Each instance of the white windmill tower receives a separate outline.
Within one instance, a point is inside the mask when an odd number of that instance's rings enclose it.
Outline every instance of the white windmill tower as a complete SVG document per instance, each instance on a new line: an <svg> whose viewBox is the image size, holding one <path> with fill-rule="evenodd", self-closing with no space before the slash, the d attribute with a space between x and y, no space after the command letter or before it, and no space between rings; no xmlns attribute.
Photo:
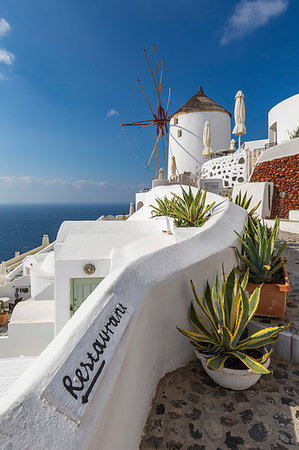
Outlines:
<svg viewBox="0 0 299 450"><path fill-rule="evenodd" d="M202 164L207 161L203 155L204 144L203 139L204 124L208 120L213 136L213 151L224 149L228 149L231 137L231 114L206 95L205 95L201 86L197 93L190 98L187 102L172 115L170 119L169 138L168 167L168 179L170 175L171 160L174 155L178 174L186 172L194 173L200 169Z"/></svg>

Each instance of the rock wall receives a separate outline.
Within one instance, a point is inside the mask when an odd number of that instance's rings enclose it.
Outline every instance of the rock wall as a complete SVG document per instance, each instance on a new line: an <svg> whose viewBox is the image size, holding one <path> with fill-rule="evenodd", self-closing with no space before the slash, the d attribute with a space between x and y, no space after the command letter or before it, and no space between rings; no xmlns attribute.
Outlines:
<svg viewBox="0 0 299 450"><path fill-rule="evenodd" d="M294 155L263 162L256 166L250 179L250 182L264 182L268 181L274 183L274 191L271 217L274 218L277 216L281 218L288 218L288 214L290 210L299 210L299 154Z"/></svg>

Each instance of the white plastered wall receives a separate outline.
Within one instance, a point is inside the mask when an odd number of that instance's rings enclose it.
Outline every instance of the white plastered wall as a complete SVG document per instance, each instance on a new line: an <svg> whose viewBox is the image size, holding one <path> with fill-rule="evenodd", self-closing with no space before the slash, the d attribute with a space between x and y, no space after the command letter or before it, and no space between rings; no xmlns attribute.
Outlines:
<svg viewBox="0 0 299 450"><path fill-rule="evenodd" d="M288 98L274 106L268 113L268 125L269 131L271 128L276 122L277 126L277 143L279 144L290 139L288 132L293 132L299 125L299 93L293 96ZM269 141L271 141L271 131L269 132Z"/></svg>
<svg viewBox="0 0 299 450"><path fill-rule="evenodd" d="M239 150L234 153L229 155L217 158L214 158L206 162L202 165L201 176L203 179L208 178L222 178L223 180L224 187L229 187L233 186L237 183L241 183L247 181L246 165L247 157L247 152L244 150Z"/></svg>
<svg viewBox="0 0 299 450"><path fill-rule="evenodd" d="M205 111L203 112L196 112L181 114L177 115L178 124L174 126L174 117L171 118L169 132L168 170L168 179L170 176L171 158L175 155L177 168L177 174L181 174L185 171L193 173L200 172L201 166L206 160L202 154L204 148L203 141L203 133L205 121L209 121L212 138L212 147L213 151L229 148L231 127L230 122L230 117L228 113L217 111ZM182 136L178 137L178 130L182 130Z"/></svg>
<svg viewBox="0 0 299 450"><path fill-rule="evenodd" d="M247 193L247 201L251 196L252 198L249 209L250 210L254 207L260 202L261 202L259 206L256 211L256 214L262 219L266 218L271 216L272 201L273 197L274 187L274 183L270 182L255 182L249 183L238 184L234 186L232 195L233 199L241 192L242 197Z"/></svg>
<svg viewBox="0 0 299 450"><path fill-rule="evenodd" d="M212 282L223 261L227 272L236 262L232 246L238 242L234 231L242 232L246 211L225 200L217 213L200 229L198 234L177 244L168 246L131 262L121 270L110 274L86 300L54 340L14 386L0 406L0 423L1 443L4 448L90 449L134 450L138 448L142 430L157 382L167 372L176 368L192 358L192 346L176 329L176 325L189 328L187 311L192 297L189 280L193 279L201 296L207 279ZM100 385L96 387L94 396L79 427L49 404L41 400L41 393L72 348L82 337L90 322L101 315L101 310L112 296L133 307L133 316L123 336Z"/></svg>

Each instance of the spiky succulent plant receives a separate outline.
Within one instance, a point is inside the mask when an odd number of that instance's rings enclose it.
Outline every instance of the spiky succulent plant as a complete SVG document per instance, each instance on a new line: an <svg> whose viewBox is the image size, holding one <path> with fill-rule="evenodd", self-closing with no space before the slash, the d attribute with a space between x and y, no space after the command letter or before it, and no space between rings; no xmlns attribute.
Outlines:
<svg viewBox="0 0 299 450"><path fill-rule="evenodd" d="M173 194L175 200L172 205L172 217L174 217L174 225L178 227L201 227L209 218L211 214L211 210L215 204L215 202L206 206L205 204L206 200L207 190L203 192L201 188L197 191L195 197L192 191L191 187L189 187L189 191L187 193L181 186L182 192L182 197L178 196L177 194Z"/></svg>
<svg viewBox="0 0 299 450"><path fill-rule="evenodd" d="M286 241L281 245L276 254L275 251L275 246L279 230L279 222L276 218L273 229L269 229L266 225L258 220L256 221L249 216L245 229L243 237L236 232L242 244L242 250L241 252L235 247L236 252L238 256L247 269L249 269L249 280L254 283L259 283L271 280L274 274L285 264L286 260L284 259L280 259L282 254L286 247Z"/></svg>
<svg viewBox="0 0 299 450"><path fill-rule="evenodd" d="M239 359L243 364L256 373L267 374L271 372L263 365L270 356L271 351L264 354L258 359L248 354L248 350L264 348L264 347L277 341L279 337L279 333L289 326L278 326L263 329L249 336L247 325L254 315L258 305L261 286L257 287L249 298L245 292L249 275L248 269L240 285L238 281L236 271L234 267L226 278L223 269L220 284L217 277L212 288L207 284L203 300L199 298L192 280L191 283L194 299L190 306L189 317L197 332L192 332L177 328L180 332L192 340L191 343L201 352L212 354L207 360L208 369L217 370L223 368L227 358Z"/></svg>
<svg viewBox="0 0 299 450"><path fill-rule="evenodd" d="M155 199L156 205L149 205L152 209L152 217L165 216L172 217L172 207L174 202L174 198L170 199L168 199L165 195L163 199L157 198Z"/></svg>
<svg viewBox="0 0 299 450"><path fill-rule="evenodd" d="M252 199L253 196L251 196L248 200L247 197L247 191L245 192L243 196L242 195L241 191L239 191L239 192L235 198L229 197L229 200L239 206L247 210L249 215L253 217L254 213L255 213L261 202L261 201L254 207L250 210L249 209Z"/></svg>

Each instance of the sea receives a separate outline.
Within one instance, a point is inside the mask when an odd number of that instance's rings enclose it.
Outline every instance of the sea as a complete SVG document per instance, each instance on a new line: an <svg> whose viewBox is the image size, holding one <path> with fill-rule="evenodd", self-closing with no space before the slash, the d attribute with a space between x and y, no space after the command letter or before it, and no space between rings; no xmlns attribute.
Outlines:
<svg viewBox="0 0 299 450"><path fill-rule="evenodd" d="M23 253L41 245L43 235L48 234L51 243L55 240L61 223L66 220L94 220L103 215L115 215L124 213L129 214L129 202L125 203L100 203L96 204L92 203L76 204L4 204L0 205L0 263L14 257L16 251Z"/></svg>

